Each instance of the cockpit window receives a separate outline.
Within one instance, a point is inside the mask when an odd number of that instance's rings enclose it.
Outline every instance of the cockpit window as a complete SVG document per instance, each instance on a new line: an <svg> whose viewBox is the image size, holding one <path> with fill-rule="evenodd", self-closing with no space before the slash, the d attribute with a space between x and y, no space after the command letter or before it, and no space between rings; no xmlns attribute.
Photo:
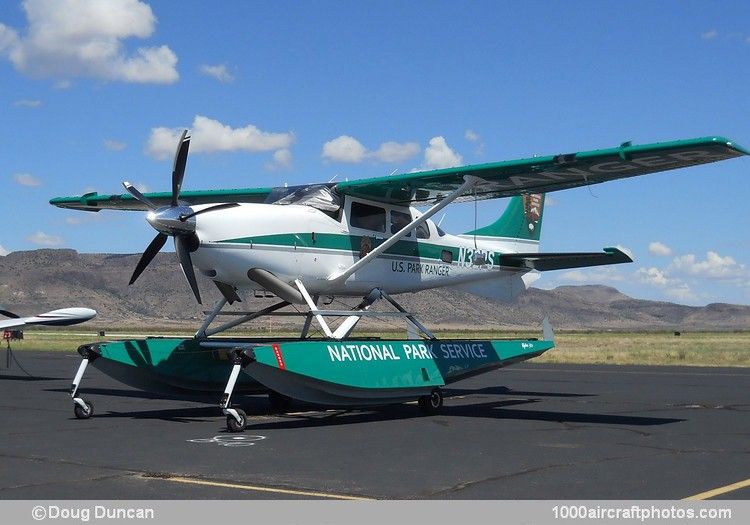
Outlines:
<svg viewBox="0 0 750 525"><path fill-rule="evenodd" d="M424 222L417 227L417 238L420 239L427 239L431 236L430 235L428 224Z"/></svg>
<svg viewBox="0 0 750 525"><path fill-rule="evenodd" d="M386 213L385 209L379 207L357 202L351 202L350 226L384 233L386 230Z"/></svg>

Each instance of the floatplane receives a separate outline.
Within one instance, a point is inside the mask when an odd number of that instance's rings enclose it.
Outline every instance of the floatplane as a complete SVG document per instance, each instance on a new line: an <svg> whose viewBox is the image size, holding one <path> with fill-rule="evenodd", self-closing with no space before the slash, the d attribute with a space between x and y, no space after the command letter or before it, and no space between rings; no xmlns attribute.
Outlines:
<svg viewBox="0 0 750 525"><path fill-rule="evenodd" d="M710 137L642 145L626 142L614 148L347 181L294 186L198 191L182 191L190 139L186 130L179 140L173 166L171 192L143 193L125 181L126 194L102 195L95 193L50 200L57 207L97 212L103 209L145 211L146 221L158 232L139 259L129 283L133 284L171 236L181 268L198 304L202 301L195 270L213 282L221 294L192 338L151 338L93 343L79 347L82 360L71 387L76 417L89 418L93 412L90 402L79 396L81 380L89 364L124 383L152 391L175 389L216 391L225 386L220 403L229 431L243 431L248 419L244 411L230 403L234 389L270 392L269 401L281 409L290 398L323 405L366 406L417 400L420 411L430 414L442 408L444 384L538 356L554 347L553 331L545 321L542 339L514 340L441 340L412 313L406 310L392 295L450 286L490 299L509 301L527 289L545 271L633 262L618 248L604 248L601 252L551 253L539 251L545 193L734 158L750 153L726 138ZM450 203L509 197L505 212L492 224L458 235L447 234L431 218ZM287 307L296 308L304 320L297 338L253 339L214 336L238 325L271 315L283 315ZM359 320L368 315L393 315L405 319L410 337L390 340L351 336ZM276 297L278 302L260 310L243 312L230 321L213 326L224 307L241 301L250 292ZM355 307L342 310L327 308L334 297L362 298ZM394 310L374 312L369 308L379 300ZM310 336L313 321L322 329L323 337Z"/></svg>

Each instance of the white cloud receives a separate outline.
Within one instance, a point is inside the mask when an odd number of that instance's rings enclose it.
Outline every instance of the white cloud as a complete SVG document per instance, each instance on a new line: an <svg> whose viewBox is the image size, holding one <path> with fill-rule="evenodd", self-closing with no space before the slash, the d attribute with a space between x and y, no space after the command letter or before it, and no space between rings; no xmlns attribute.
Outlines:
<svg viewBox="0 0 750 525"><path fill-rule="evenodd" d="M264 165L265 169L270 171L274 171L280 169L287 169L292 167L292 152L288 149L281 149L274 152L273 157L273 161L269 162Z"/></svg>
<svg viewBox="0 0 750 525"><path fill-rule="evenodd" d="M485 146L485 142L480 142L481 136L472 129L467 129L464 134L464 138L468 141L475 143L476 145L474 152L474 154L479 156L483 155Z"/></svg>
<svg viewBox="0 0 750 525"><path fill-rule="evenodd" d="M551 195L547 194L546 196L545 194L544 206L547 207L556 206L560 203L557 199L552 197Z"/></svg>
<svg viewBox="0 0 750 525"><path fill-rule="evenodd" d="M463 159L461 155L453 151L448 145L443 136L437 136L429 139L429 145L425 150L424 163L426 168L435 169L447 168L462 165Z"/></svg>
<svg viewBox="0 0 750 525"><path fill-rule="evenodd" d="M40 231L28 237L27 236L27 240L35 244L46 246L58 246L64 243L64 241L61 237L47 234Z"/></svg>
<svg viewBox="0 0 750 525"><path fill-rule="evenodd" d="M0 245L0 256L5 256L9 254L10 253L4 246Z"/></svg>
<svg viewBox="0 0 750 525"><path fill-rule="evenodd" d="M17 32L11 28L7 26L0 22L0 53L4 54L9 52L19 44L19 37Z"/></svg>
<svg viewBox="0 0 750 525"><path fill-rule="evenodd" d="M587 283L616 282L624 281L625 277L617 269L608 267L603 267L601 268L583 270L574 270L563 273L560 277L560 281L567 281L579 283Z"/></svg>
<svg viewBox="0 0 750 525"><path fill-rule="evenodd" d="M39 186L42 184L40 180L32 175L27 173L17 173L13 175L13 177L16 183L23 186L34 187Z"/></svg>
<svg viewBox="0 0 750 525"><path fill-rule="evenodd" d="M6 55L17 70L30 76L68 79L72 77L86 77L107 80L141 83L172 83L178 81L179 75L176 69L177 55L166 45L155 47L141 47L129 54L122 41L129 38L149 38L155 30L156 19L149 5L137 0L104 0L92 1L70 0L26 0L22 5L29 23L22 36L14 29L0 23L0 53Z"/></svg>
<svg viewBox="0 0 750 525"><path fill-rule="evenodd" d="M14 102L14 106L19 107L33 108L37 108L42 105L42 101L37 99L22 99Z"/></svg>
<svg viewBox="0 0 750 525"><path fill-rule="evenodd" d="M381 144L377 151L371 153L371 156L382 162L391 163L404 161L415 156L420 153L420 148L419 144L413 142L401 143L389 141Z"/></svg>
<svg viewBox="0 0 750 525"><path fill-rule="evenodd" d="M730 256L721 256L717 253L713 251L708 251L705 260L698 260L694 254L687 254L675 258L670 266L670 271L685 274L696 277L715 279L734 279L747 277L748 275L744 265L738 263Z"/></svg>
<svg viewBox="0 0 750 525"><path fill-rule="evenodd" d="M105 139L103 143L105 148L110 151L122 151L127 147L126 143L110 139Z"/></svg>
<svg viewBox="0 0 750 525"><path fill-rule="evenodd" d="M202 74L212 77L222 83L229 83L234 80L234 76L229 72L224 64L218 65L209 65L205 64L201 65L199 69Z"/></svg>
<svg viewBox="0 0 750 525"><path fill-rule="evenodd" d="M665 289L665 292L667 295L684 302L693 302L699 299L697 296L690 288L686 283L679 282L675 284L670 287Z"/></svg>
<svg viewBox="0 0 750 525"><path fill-rule="evenodd" d="M640 281L648 285L661 289L665 295L678 300L686 302L695 302L698 298L687 283L678 278L670 276L669 269L664 270L654 267L648 268L639 268L635 274Z"/></svg>
<svg viewBox="0 0 750 525"><path fill-rule="evenodd" d="M201 115L196 115L192 127L190 151L194 153L207 153L237 151L247 151L251 152L272 151L287 149L293 144L295 137L292 132L282 133L265 132L251 124L241 128L233 128L218 121ZM182 132L182 128L173 128L160 127L152 129L145 151L149 155L160 160L172 158Z"/></svg>
<svg viewBox="0 0 750 525"><path fill-rule="evenodd" d="M718 31L715 29L711 29L701 34L701 38L704 40L714 40L718 35Z"/></svg>
<svg viewBox="0 0 750 525"><path fill-rule="evenodd" d="M653 267L649 268L639 268L636 273L636 276L644 283L657 286L667 286L670 281L663 270Z"/></svg>
<svg viewBox="0 0 750 525"><path fill-rule="evenodd" d="M369 159L379 162L388 163L401 162L419 154L421 148L418 143L412 142L401 143L393 141L382 142L376 151L370 151L357 139L348 135L342 135L325 143L323 147L321 157L328 161L351 163L359 163Z"/></svg>
<svg viewBox="0 0 750 525"><path fill-rule="evenodd" d="M672 249L668 246L658 241L654 241L649 244L648 249L650 254L658 256L670 256L672 253Z"/></svg>
<svg viewBox="0 0 750 525"><path fill-rule="evenodd" d="M324 159L335 162L356 163L362 162L367 154L367 150L356 138L346 135L342 135L323 144L322 156Z"/></svg>
<svg viewBox="0 0 750 525"><path fill-rule="evenodd" d="M615 247L626 254L627 255L632 259L635 259L634 252L630 249L626 247L619 244L615 246Z"/></svg>

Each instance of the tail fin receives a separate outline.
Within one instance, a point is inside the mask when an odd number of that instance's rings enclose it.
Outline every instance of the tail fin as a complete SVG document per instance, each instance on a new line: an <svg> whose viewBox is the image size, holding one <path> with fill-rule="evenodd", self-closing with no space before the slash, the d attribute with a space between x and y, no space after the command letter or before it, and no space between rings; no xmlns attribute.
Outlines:
<svg viewBox="0 0 750 525"><path fill-rule="evenodd" d="M506 209L497 221L487 226L466 233L463 235L475 235L479 236L521 239L538 241L540 238L545 194L525 194L512 197Z"/></svg>

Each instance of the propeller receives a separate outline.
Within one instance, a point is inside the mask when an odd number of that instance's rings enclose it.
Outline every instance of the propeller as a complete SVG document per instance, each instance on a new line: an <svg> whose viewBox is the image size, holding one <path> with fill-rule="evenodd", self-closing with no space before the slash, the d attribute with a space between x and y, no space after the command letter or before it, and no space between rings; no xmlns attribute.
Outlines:
<svg viewBox="0 0 750 525"><path fill-rule="evenodd" d="M198 303L202 304L201 298L190 253L198 248L199 240L196 234L194 217L201 214L237 206L237 203L222 203L195 211L190 206L179 201L187 160L190 138L186 129L181 135L175 155L172 174L172 185L171 202L169 206L159 207L130 183L126 181L122 183L127 192L148 208L147 221L158 232L141 256L132 274L129 285L134 283L163 247L170 236L174 238L175 247L183 273Z"/></svg>

